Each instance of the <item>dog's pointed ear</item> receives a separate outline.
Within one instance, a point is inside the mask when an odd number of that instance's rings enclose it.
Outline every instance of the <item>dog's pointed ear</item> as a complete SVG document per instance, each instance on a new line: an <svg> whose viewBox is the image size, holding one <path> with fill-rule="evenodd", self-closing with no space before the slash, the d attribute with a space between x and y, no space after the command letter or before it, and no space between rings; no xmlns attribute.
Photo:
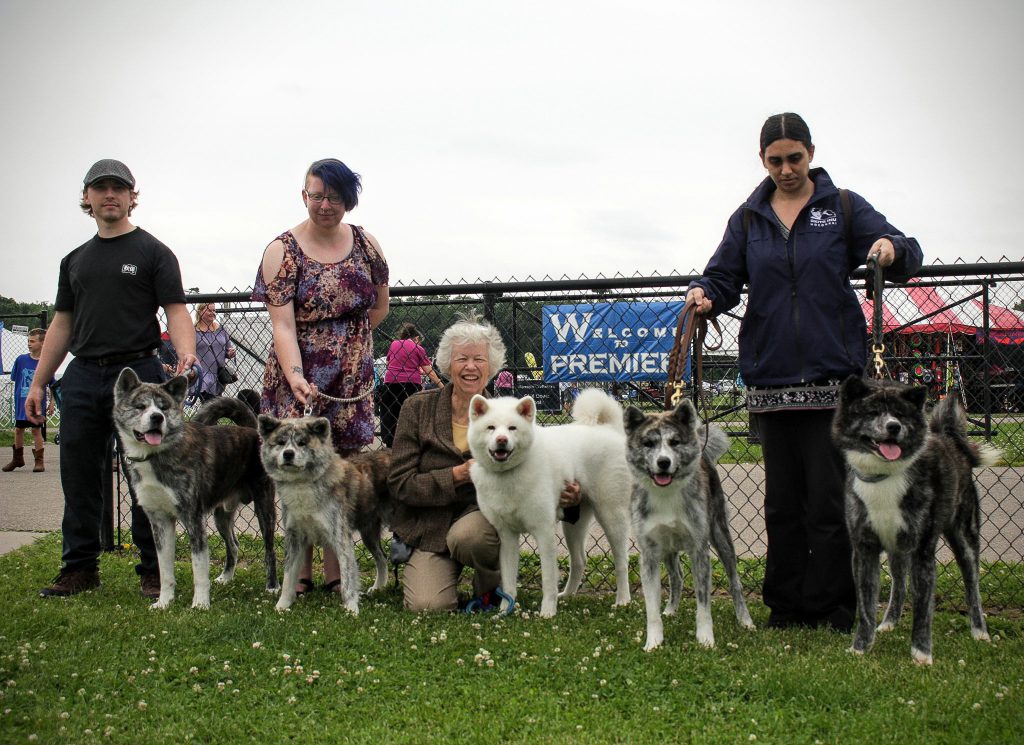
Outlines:
<svg viewBox="0 0 1024 745"><path fill-rule="evenodd" d="M646 420L646 415L636 407L629 405L624 411L623 415L625 428L628 433L633 431L641 425Z"/></svg>
<svg viewBox="0 0 1024 745"><path fill-rule="evenodd" d="M842 383L840 389L840 401L850 401L862 398L869 393L870 389L861 376L851 374Z"/></svg>
<svg viewBox="0 0 1024 745"><path fill-rule="evenodd" d="M330 421L326 418L322 417L317 417L310 422L309 430L313 435L327 441L331 441Z"/></svg>
<svg viewBox="0 0 1024 745"><path fill-rule="evenodd" d="M259 430L261 437L266 438L276 430L281 424L280 420L266 414L258 414L258 420Z"/></svg>
<svg viewBox="0 0 1024 745"><path fill-rule="evenodd" d="M673 411L672 416L683 426L696 430L698 425L696 410L689 399L683 398Z"/></svg>
<svg viewBox="0 0 1024 745"><path fill-rule="evenodd" d="M475 394L470 401L469 412L468 417L469 415L470 420L474 420L486 413L489 407L489 405L486 398L478 394Z"/></svg>
<svg viewBox="0 0 1024 745"><path fill-rule="evenodd" d="M140 380L134 370L129 367L125 367L120 373L115 385L115 398L128 393L136 388L140 384Z"/></svg>
<svg viewBox="0 0 1024 745"><path fill-rule="evenodd" d="M183 404L188 391L189 385L188 379L183 375L174 377L162 385L165 389L175 400L179 405Z"/></svg>
<svg viewBox="0 0 1024 745"><path fill-rule="evenodd" d="M534 421L536 417L536 404L532 396L527 396L520 399L516 407L516 412L521 416L532 421Z"/></svg>
<svg viewBox="0 0 1024 745"><path fill-rule="evenodd" d="M902 397L917 408L923 410L927 400L927 388L914 385L902 391Z"/></svg>

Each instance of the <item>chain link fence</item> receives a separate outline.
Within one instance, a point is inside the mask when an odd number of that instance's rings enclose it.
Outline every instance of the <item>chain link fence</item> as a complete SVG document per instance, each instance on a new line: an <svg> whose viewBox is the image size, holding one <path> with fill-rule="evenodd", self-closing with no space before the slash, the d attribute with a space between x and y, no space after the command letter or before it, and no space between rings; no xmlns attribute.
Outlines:
<svg viewBox="0 0 1024 745"><path fill-rule="evenodd" d="M983 595L1024 590L1024 319L1024 263L926 266L912 284L886 286L883 299L882 357L891 377L926 386L932 400L956 394L967 407L972 436L992 441L1004 452L1004 464L975 472L982 502ZM537 401L545 424L568 422L568 405L579 387L599 385L623 402L644 408L659 409L664 385L648 370L665 367L659 357L630 357L630 339L666 333L654 312L681 303L691 276L447 284L391 288L391 312L375 334L376 371L382 377L386 350L403 323L411 322L423 333L423 345L431 357L441 334L460 312L475 310L490 320L501 332L508 347L507 363L516 396L531 394ZM719 350L705 354L703 387L700 391L689 390L703 416L725 428L733 445L718 466L732 511L731 523L746 589L758 590L763 576L766 541L762 516L764 476L760 447L749 431L742 381L736 364L738 332L744 305L722 316L722 342ZM189 304L213 302L237 352L233 362L239 379L226 387L225 395L261 391L266 357L272 341L269 319L262 305L248 300L249 291L190 295ZM620 358L614 351L599 361L557 360L545 351L545 332L550 339L551 306L559 306L562 324L578 308L574 323L581 323L583 312L610 306L620 311L614 325L588 329L624 351ZM604 592L615 587L611 554L596 524L588 544L588 588ZM128 537L130 499L124 480L117 479L117 532ZM539 589L540 579L532 539L526 539L521 583ZM959 587L959 573L947 548L940 546L940 574ZM594 365L615 373L616 380L593 382ZM255 518L243 508L241 530L256 533ZM873 307L858 288L868 321ZM723 574L715 572L717 590L728 586ZM640 586L634 563L631 573L634 589ZM372 448L383 447L378 437Z"/></svg>

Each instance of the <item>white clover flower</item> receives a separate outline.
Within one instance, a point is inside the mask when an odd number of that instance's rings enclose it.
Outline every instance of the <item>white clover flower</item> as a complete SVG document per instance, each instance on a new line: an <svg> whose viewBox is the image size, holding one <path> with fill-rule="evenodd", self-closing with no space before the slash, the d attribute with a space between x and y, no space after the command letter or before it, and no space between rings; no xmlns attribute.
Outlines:
<svg viewBox="0 0 1024 745"><path fill-rule="evenodd" d="M145 700L141 700L137 702L137 708L142 711L146 710L147 706L147 704Z"/></svg>

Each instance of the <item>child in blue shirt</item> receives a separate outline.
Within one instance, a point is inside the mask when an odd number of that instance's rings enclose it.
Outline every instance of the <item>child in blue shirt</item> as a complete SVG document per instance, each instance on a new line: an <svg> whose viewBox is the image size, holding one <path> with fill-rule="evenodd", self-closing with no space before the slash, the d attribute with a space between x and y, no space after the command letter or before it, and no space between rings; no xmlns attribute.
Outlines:
<svg viewBox="0 0 1024 745"><path fill-rule="evenodd" d="M30 331L28 337L29 352L17 357L11 371L11 377L14 383L13 401L14 405L15 433L12 460L2 468L2 472L8 472L25 465L24 456L24 429L31 429L33 437L33 452L35 459L33 472L44 472L45 423L40 426L29 421L25 411L25 403L37 365L45 336L45 329L35 328ZM48 416L54 413L54 403L52 399L47 402L44 395L44 402ZM55 381L51 380L50 385Z"/></svg>

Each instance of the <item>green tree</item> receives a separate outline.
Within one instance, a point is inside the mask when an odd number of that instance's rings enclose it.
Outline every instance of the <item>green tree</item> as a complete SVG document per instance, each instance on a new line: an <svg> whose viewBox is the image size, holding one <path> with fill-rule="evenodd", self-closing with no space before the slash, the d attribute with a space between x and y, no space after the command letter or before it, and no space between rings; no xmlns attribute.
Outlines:
<svg viewBox="0 0 1024 745"><path fill-rule="evenodd" d="M0 296L0 315L37 315L41 312L46 311L48 320L52 315L52 307L50 303L46 301L41 301L32 303L20 302L12 298Z"/></svg>

